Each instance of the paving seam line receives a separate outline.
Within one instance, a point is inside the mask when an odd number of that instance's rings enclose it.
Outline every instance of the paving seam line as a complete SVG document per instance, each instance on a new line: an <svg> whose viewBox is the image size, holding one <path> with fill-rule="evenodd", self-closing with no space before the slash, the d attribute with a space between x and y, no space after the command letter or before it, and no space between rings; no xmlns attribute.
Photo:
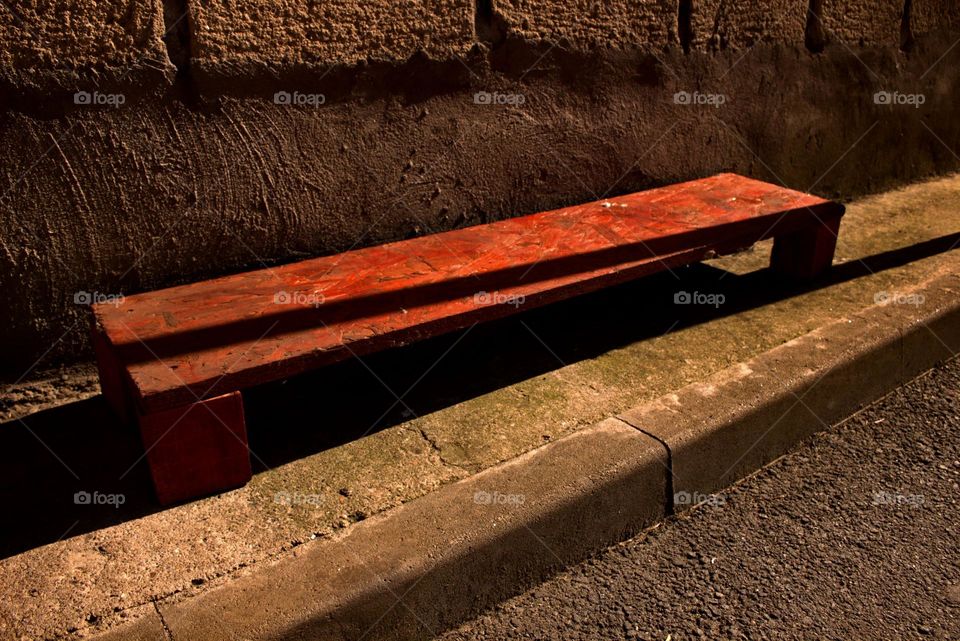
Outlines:
<svg viewBox="0 0 960 641"><path fill-rule="evenodd" d="M666 479L665 508L666 515L670 516L674 514L674 486L673 455L669 443L662 439L658 436L643 429L642 427L632 424L619 415L612 418L618 421L628 427L636 430L660 444L665 452L666 458L665 468L667 473Z"/></svg>
<svg viewBox="0 0 960 641"><path fill-rule="evenodd" d="M921 306L878 305L822 327L749 360L619 415L621 420L663 443L669 451L673 503L667 510L677 512L706 501L717 500L715 493L764 467L813 434L832 426L955 354L960 350L960 280L955 275L941 277L914 291Z"/></svg>

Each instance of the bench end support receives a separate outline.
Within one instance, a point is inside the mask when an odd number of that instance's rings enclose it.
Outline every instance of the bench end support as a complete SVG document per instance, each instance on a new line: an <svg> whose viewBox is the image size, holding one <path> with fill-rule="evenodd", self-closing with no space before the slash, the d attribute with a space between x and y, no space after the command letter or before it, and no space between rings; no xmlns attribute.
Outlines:
<svg viewBox="0 0 960 641"><path fill-rule="evenodd" d="M222 396L184 406L140 416L139 421L142 438L159 502L166 505L230 489L244 485L252 476L241 394L236 391Z"/></svg>
<svg viewBox="0 0 960 641"><path fill-rule="evenodd" d="M829 269L832 264L840 225L840 216L817 220L810 227L775 237L771 258L771 267L775 272L796 280L809 280L817 277Z"/></svg>

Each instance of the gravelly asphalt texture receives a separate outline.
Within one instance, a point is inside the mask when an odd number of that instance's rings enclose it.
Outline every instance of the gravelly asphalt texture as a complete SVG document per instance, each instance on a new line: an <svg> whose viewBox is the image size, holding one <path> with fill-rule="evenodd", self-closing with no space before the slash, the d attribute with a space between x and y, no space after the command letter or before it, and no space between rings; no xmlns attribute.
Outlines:
<svg viewBox="0 0 960 641"><path fill-rule="evenodd" d="M441 637L445 639L668 639L750 639L845 640L960 639L960 360L955 360L918 379L826 433L820 434L771 466L695 510L581 564Z"/></svg>

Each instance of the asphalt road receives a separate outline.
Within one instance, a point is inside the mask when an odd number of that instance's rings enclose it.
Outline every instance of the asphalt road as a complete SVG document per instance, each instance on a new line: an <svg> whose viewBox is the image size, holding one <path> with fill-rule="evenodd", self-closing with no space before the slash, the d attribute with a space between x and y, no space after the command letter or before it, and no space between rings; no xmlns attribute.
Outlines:
<svg viewBox="0 0 960 641"><path fill-rule="evenodd" d="M447 639L636 639L683 641L687 639L746 639L849 640L960 639L960 359L919 378L835 428L808 441L787 456L703 506L580 564L440 638Z"/></svg>

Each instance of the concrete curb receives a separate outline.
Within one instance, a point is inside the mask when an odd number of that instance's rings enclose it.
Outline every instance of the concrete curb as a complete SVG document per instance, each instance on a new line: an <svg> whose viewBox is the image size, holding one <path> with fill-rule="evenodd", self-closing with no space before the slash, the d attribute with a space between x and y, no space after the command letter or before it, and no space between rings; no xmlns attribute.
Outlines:
<svg viewBox="0 0 960 641"><path fill-rule="evenodd" d="M110 630L102 639L278 639L282 638L385 639L427 638L536 583L559 568L626 538L770 463L804 438L836 422L960 350L960 276L948 274L908 293L918 305L899 302L874 307L826 326L694 385L595 425L354 526L341 537L302 546L290 557L250 570L196 596L182 596L163 601L131 625Z"/></svg>
<svg viewBox="0 0 960 641"><path fill-rule="evenodd" d="M711 494L750 474L787 452L794 444L852 414L960 350L960 276L943 276L915 291L893 293L888 297L899 302L879 305L813 331L746 362L718 373L705 381L692 384L653 402L622 414L617 417L666 445L671 458L673 510L679 511L710 498Z"/></svg>
<svg viewBox="0 0 960 641"><path fill-rule="evenodd" d="M358 524L341 537L303 546L293 555L189 599L157 605L162 621L153 613L105 638L163 638L162 631L176 639L241 639L308 638L339 639L406 639L427 637L540 580L557 569L634 534L664 517L668 456L659 442L612 418Z"/></svg>

